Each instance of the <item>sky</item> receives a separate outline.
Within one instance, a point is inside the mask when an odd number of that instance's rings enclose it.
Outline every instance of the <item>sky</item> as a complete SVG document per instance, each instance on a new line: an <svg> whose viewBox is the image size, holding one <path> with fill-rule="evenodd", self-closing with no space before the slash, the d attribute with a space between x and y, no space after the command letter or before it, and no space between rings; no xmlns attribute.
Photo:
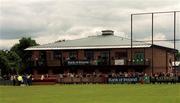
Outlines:
<svg viewBox="0 0 180 103"><path fill-rule="evenodd" d="M18 43L18 40L23 37L30 37L40 44L45 44L55 42L55 41L65 39L65 40L81 38L101 34L101 30L109 29L115 31L115 35L118 35L124 37L130 37L130 26L131 14L136 13L152 12L167 11L180 11L180 0L0 0L0 49L8 49L12 47L16 43ZM173 39L173 14L155 14L154 17L154 39L161 39L166 40ZM151 40L151 15L139 16L133 16L133 33L134 31L133 39L140 40ZM180 39L180 13L177 13L176 38ZM154 42L157 44L173 48L173 42ZM176 46L180 51L180 42L177 42Z"/></svg>

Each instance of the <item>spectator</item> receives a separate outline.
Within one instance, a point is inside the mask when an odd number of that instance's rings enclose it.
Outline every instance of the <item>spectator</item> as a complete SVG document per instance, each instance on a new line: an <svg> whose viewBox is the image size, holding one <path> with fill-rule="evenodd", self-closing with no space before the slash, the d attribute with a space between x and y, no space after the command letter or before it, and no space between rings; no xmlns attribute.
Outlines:
<svg viewBox="0 0 180 103"><path fill-rule="evenodd" d="M25 76L27 76L27 83L29 86L32 85L32 75L30 74Z"/></svg>
<svg viewBox="0 0 180 103"><path fill-rule="evenodd" d="M18 83L19 87L23 82L23 79L21 75L19 75L17 79L18 79Z"/></svg>
<svg viewBox="0 0 180 103"><path fill-rule="evenodd" d="M45 76L44 78L44 75L41 75L41 80L44 80Z"/></svg>

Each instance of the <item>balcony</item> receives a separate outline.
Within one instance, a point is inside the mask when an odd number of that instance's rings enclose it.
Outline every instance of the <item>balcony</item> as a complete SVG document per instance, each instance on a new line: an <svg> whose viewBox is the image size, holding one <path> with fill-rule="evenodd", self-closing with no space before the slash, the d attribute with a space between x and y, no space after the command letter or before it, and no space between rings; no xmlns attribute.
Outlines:
<svg viewBox="0 0 180 103"><path fill-rule="evenodd" d="M132 61L129 59L112 59L114 60L110 59L112 60L106 59L98 59L96 60L66 60L62 62L62 63L61 65L59 61L57 64L55 60L53 64L54 65L50 65L46 62L48 61L42 61L36 60L38 61L32 61L33 66L36 67L53 66L57 67L60 66L150 66L150 60L148 59L133 59ZM53 62L52 60L51 62Z"/></svg>
<svg viewBox="0 0 180 103"><path fill-rule="evenodd" d="M127 65L135 66L139 66L137 65L142 66L149 66L150 64L150 60L148 59L134 59L131 61L132 60L127 60Z"/></svg>
<svg viewBox="0 0 180 103"><path fill-rule="evenodd" d="M64 66L83 66L87 65L96 66L119 66L117 65L122 66L149 66L150 64L150 63L149 59L145 59L144 61L144 59L138 60L139 59L133 60L131 63L131 60L125 59L121 59L111 60L107 59L105 60L68 60L64 62Z"/></svg>

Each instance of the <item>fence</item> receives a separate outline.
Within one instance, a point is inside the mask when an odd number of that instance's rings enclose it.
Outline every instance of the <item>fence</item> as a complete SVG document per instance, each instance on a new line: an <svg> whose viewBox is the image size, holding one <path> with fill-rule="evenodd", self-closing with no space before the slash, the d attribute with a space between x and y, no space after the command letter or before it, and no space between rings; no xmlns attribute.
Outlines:
<svg viewBox="0 0 180 103"><path fill-rule="evenodd" d="M33 80L33 84L57 84L55 83L64 84L87 84L91 83L95 84L93 83L106 84L128 84L143 83L147 84L150 83L154 83L152 84L159 83L174 83L179 82L180 78L176 77L147 77L149 76L145 77L96 77L92 76L86 77L63 77L53 76L48 77L50 78L46 78L42 80L40 78L36 78ZM0 80L0 85L13 85L13 81L9 80Z"/></svg>
<svg viewBox="0 0 180 103"><path fill-rule="evenodd" d="M0 80L0 85L13 85L13 82L10 80Z"/></svg>

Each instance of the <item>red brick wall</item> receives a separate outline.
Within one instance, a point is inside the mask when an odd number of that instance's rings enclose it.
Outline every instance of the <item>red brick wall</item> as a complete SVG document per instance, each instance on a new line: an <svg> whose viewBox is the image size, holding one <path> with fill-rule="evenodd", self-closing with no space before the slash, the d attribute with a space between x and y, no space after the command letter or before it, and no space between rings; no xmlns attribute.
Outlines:
<svg viewBox="0 0 180 103"><path fill-rule="evenodd" d="M79 60L83 60L84 58L84 50L78 50L78 58Z"/></svg>
<svg viewBox="0 0 180 103"><path fill-rule="evenodd" d="M167 62L168 64L170 59L173 61L174 60L174 56L172 52L165 52L168 50L164 49L155 47L154 50L154 63L153 61L154 65L154 70L153 68L154 73L161 72L167 72L169 69L169 64L167 66ZM148 72L146 73L151 74L152 70L152 55L151 57L152 49L150 48L141 48L137 49L133 49L133 55L136 52L145 52L145 58L150 60L150 66L145 69L144 72ZM131 49L111 49L110 56L111 63L113 66L115 57L115 52L126 52L127 50L127 60L130 60L131 58ZM60 66L60 60L57 60L53 59L53 52L51 51L46 51L47 57L47 65L50 66ZM79 60L83 60L84 58L84 50L78 50L78 58ZM65 59L69 57L69 51L58 51L62 53L62 58L60 59L64 58L65 58ZM94 59L98 59L98 56L100 56L100 52L103 52L99 50L94 50ZM34 59L39 57L39 52L37 51L33 51L33 56L32 54L33 61ZM133 68L128 68L128 71L132 71ZM105 50L103 51L107 51L109 50ZM63 60L62 62L64 62Z"/></svg>
<svg viewBox="0 0 180 103"><path fill-rule="evenodd" d="M54 59L53 52L54 51L46 51L46 54L47 58L46 56L47 66L60 66L61 64L61 63L60 59ZM61 52L60 50L59 52Z"/></svg>
<svg viewBox="0 0 180 103"><path fill-rule="evenodd" d="M32 54L32 59L35 60L39 58L39 51L33 51Z"/></svg>
<svg viewBox="0 0 180 103"><path fill-rule="evenodd" d="M62 54L63 58L68 58L69 55L67 51L62 51Z"/></svg>
<svg viewBox="0 0 180 103"><path fill-rule="evenodd" d="M158 48L154 48L154 54L153 59L154 57L153 62L154 60L153 65L154 65L153 68L154 67L153 71L154 73L163 72L168 72L168 64L167 64L170 59L173 61L174 60L174 56L172 55L175 55L171 52L169 52L165 49ZM150 74L152 72L152 54L151 56L152 52L152 48L146 48L145 55L145 57L150 59L151 63L150 61L151 64L150 67L149 67L144 71L147 72Z"/></svg>

